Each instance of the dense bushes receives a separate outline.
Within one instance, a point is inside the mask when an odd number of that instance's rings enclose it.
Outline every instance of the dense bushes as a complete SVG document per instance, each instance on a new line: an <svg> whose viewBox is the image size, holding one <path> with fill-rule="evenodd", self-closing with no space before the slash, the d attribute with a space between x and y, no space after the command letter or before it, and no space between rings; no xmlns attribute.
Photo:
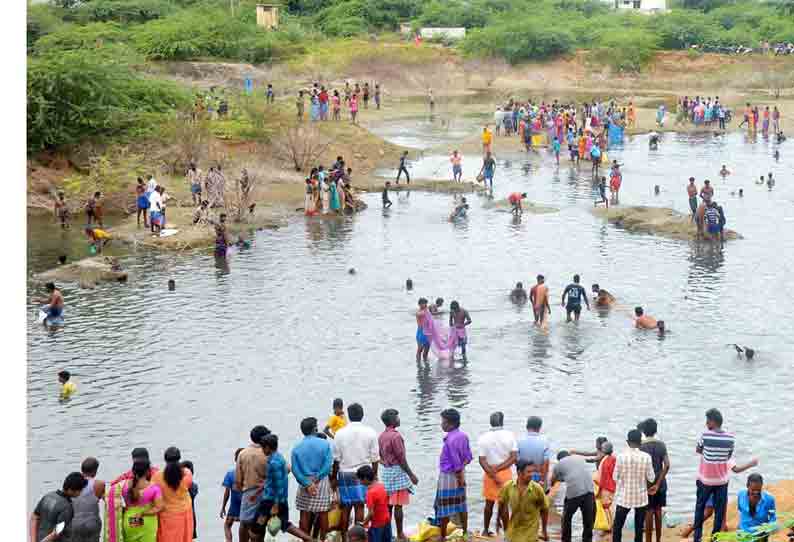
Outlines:
<svg viewBox="0 0 794 542"><path fill-rule="evenodd" d="M100 49L64 51L28 59L27 84L27 121L28 147L32 150L53 147L76 142L88 136L117 134L139 125L141 119L154 113L163 113L190 103L188 95L171 83L146 78L133 68L127 51L117 50L116 45Z"/></svg>
<svg viewBox="0 0 794 542"><path fill-rule="evenodd" d="M533 18L525 21L517 20L490 25L486 28L474 30L468 34L462 45L464 51L474 56L499 56L514 64L523 61L537 59L543 59L564 54L572 51L574 43L574 36L566 29L556 28L552 25L547 25Z"/></svg>

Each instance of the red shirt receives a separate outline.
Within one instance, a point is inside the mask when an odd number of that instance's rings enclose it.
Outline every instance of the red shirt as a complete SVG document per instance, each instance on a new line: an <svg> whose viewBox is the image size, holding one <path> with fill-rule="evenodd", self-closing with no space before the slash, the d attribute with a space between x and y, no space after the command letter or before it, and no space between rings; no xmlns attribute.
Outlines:
<svg viewBox="0 0 794 542"><path fill-rule="evenodd" d="M511 193L508 199L511 204L517 203L521 201L522 197L521 193Z"/></svg>
<svg viewBox="0 0 794 542"><path fill-rule="evenodd" d="M616 490L616 483L613 477L614 470L616 463L616 458L611 454L606 456L601 460L600 469L601 476L598 482L600 488L604 490L609 491L614 494Z"/></svg>
<svg viewBox="0 0 794 542"><path fill-rule="evenodd" d="M372 513L372 518L370 526L374 528L386 527L390 522L390 516L388 506L388 499L385 487L381 482L373 482L367 489L366 503L368 510Z"/></svg>

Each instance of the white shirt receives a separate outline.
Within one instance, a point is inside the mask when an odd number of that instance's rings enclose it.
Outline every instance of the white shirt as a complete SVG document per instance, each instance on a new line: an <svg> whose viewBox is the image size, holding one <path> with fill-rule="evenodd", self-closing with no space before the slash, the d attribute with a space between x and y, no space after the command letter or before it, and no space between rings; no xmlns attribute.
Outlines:
<svg viewBox="0 0 794 542"><path fill-rule="evenodd" d="M153 211L160 212L162 209L162 199L159 193L154 191L149 195L150 209Z"/></svg>
<svg viewBox="0 0 794 542"><path fill-rule="evenodd" d="M507 460L512 452L518 452L517 440L512 432L501 428L492 428L491 430L481 435L478 440L479 457L485 457L487 463L492 466L496 466Z"/></svg>
<svg viewBox="0 0 794 542"><path fill-rule="evenodd" d="M653 468L651 455L636 448L627 447L625 451L617 456L613 476L616 483L615 503L625 508L633 508L646 506L648 502L647 486L655 481L655 473Z"/></svg>
<svg viewBox="0 0 794 542"><path fill-rule="evenodd" d="M506 113L501 110L497 110L494 114L494 119L497 124L499 124L503 122Z"/></svg>
<svg viewBox="0 0 794 542"><path fill-rule="evenodd" d="M344 472L355 472L359 467L380 461L378 437L375 430L359 422L350 422L335 434L333 455L335 461L339 462L339 471Z"/></svg>
<svg viewBox="0 0 794 542"><path fill-rule="evenodd" d="M152 193L155 189L157 185L156 181L152 178L148 180L147 187L147 191Z"/></svg>

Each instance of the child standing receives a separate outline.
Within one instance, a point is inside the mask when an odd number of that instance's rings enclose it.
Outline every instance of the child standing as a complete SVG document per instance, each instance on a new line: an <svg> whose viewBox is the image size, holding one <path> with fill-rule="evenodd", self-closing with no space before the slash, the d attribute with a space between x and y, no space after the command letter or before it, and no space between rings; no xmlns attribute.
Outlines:
<svg viewBox="0 0 794 542"><path fill-rule="evenodd" d="M333 413L329 418L323 432L330 437L334 439L336 432L347 425L347 421L345 416L342 398L335 398L332 404Z"/></svg>
<svg viewBox="0 0 794 542"><path fill-rule="evenodd" d="M389 198L388 191L391 185L389 181L388 180L385 184L382 194L382 198L383 208L386 209L392 206L392 202Z"/></svg>
<svg viewBox="0 0 794 542"><path fill-rule="evenodd" d="M193 519L193 531L192 538L197 540L197 521L195 511L195 499L198 494L198 486L193 480L188 490L191 500L191 504ZM192 461L186 460L180 463L181 467L190 471L191 475L194 475L194 466Z"/></svg>
<svg viewBox="0 0 794 542"><path fill-rule="evenodd" d="M225 488L220 514L220 518L224 518L224 533L226 542L233 542L232 528L235 522L239 520L242 492L233 489L235 480L235 468L231 468L226 474L221 485ZM242 448L238 448L234 454L235 466ZM227 513L227 502L229 505Z"/></svg>
<svg viewBox="0 0 794 542"><path fill-rule="evenodd" d="M281 531L292 535L306 542L312 542L311 536L292 524L289 519L288 488L288 468L285 458L278 451L278 436L272 433L267 435L261 440L262 450L268 458L267 467L267 474L260 504L257 513L257 519L252 528L254 532L264 534L264 530L271 518L275 516L280 520Z"/></svg>
<svg viewBox="0 0 794 542"><path fill-rule="evenodd" d="M554 153L557 165L559 165L560 149L561 147L559 139L555 136L553 140L552 147L553 153Z"/></svg>
<svg viewBox="0 0 794 542"><path fill-rule="evenodd" d="M270 104L274 103L274 93L273 89L272 84L268 83L267 86L266 97L266 101L269 105Z"/></svg>
<svg viewBox="0 0 794 542"><path fill-rule="evenodd" d="M367 536L368 542L391 542L392 537L388 499L385 487L381 482L376 479L374 471L370 465L364 465L357 470L356 475L362 485L366 487L367 491L366 496L367 514L363 522L363 526L368 527Z"/></svg>

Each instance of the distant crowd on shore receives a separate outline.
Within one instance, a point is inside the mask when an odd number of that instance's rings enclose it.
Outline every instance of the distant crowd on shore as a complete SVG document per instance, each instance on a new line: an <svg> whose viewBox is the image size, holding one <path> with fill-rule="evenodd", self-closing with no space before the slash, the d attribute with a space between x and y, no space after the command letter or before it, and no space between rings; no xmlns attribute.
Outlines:
<svg viewBox="0 0 794 542"><path fill-rule="evenodd" d="M404 511L421 479L411 467L397 409L385 409L380 416L384 429L379 433L363 423L365 409L356 402L345 408L341 399L333 400L333 412L322 428L313 416L300 421L301 439L294 443L287 461L282 441L266 427L258 424L250 432L250 444L233 452L234 466L223 477L224 492L220 508L226 542L234 540L233 524L239 522L239 542L262 541L266 533L286 532L305 541L324 540L330 532L339 532L343 541L391 542L394 523L397 541L405 540ZM504 427L505 417L501 411L490 414L490 429L477 438L478 463L483 472L482 494L485 500L481 535L488 537L502 530L510 542L535 542L548 539L548 512L560 481L564 483L561 542L571 542L573 514L581 512L583 542L592 542L594 529L610 533L613 542L620 542L628 513L634 511L634 542L661 542L662 512L667 503L667 478L672 467L666 444L657 438L658 423L650 418L628 430L623 447L598 436L594 451L559 450L552 465L552 450L539 416L529 416L524 434L518 438ZM179 449L171 447L164 451L164 469L153 466L147 449L135 448L131 453L131 468L108 483L98 479L99 461L91 457L83 461L81 471L68 474L61 488L42 496L30 518L30 542L98 542L102 534L107 542L189 542L196 537L195 503L198 493L193 463L183 460ZM739 466L734 456L735 436L724 429L721 412L712 408L705 413L706 427L695 444L699 456L694 523L683 535L701 542L704 518L714 515L714 533L726 530L729 476L759 465L756 459ZM436 472L423 475L437 478L432 524L443 541L450 532L450 520L468 538L468 485L465 473L474 456L458 410L449 408L440 412L442 444ZM751 534L758 526L776 522L775 498L765 491L762 475L753 472L738 497L739 530ZM288 478L291 473L299 487L293 503L299 512L298 525L291 523Z"/></svg>
<svg viewBox="0 0 794 542"><path fill-rule="evenodd" d="M374 103L375 109L380 110L382 95L380 84L376 82L371 89L369 82L360 83L356 82L352 87L347 80L342 90L329 88L317 82L313 83L312 89L299 89L296 100L296 109L298 122L305 119L307 100L309 105L308 114L310 121L326 121L330 119L337 121L341 120L343 106L347 109L349 121L357 125L359 108L368 109L371 98Z"/></svg>

